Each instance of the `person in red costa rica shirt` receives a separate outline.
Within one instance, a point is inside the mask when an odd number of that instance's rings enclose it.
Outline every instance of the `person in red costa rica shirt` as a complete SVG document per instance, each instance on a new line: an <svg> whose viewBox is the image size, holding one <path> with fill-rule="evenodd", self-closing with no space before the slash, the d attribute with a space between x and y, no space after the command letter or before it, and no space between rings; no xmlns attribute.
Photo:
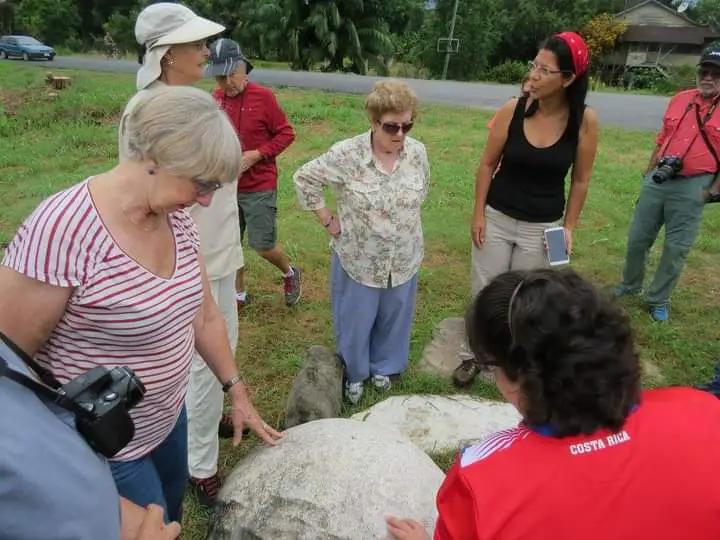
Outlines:
<svg viewBox="0 0 720 540"><path fill-rule="evenodd" d="M277 198L278 176L276 157L292 144L295 138L294 130L270 89L249 81L247 77L253 68L237 42L222 37L211 44L207 74L216 78L218 85L214 95L222 108L226 111L238 133L243 150L243 172L238 182L238 197L241 237L247 229L248 245L266 260L278 268L283 275L285 303L289 306L295 305L301 296L301 269L291 265L289 258L277 241ZM236 285L237 301L241 307L249 301L245 289L245 266L237 272Z"/></svg>
<svg viewBox="0 0 720 540"><path fill-rule="evenodd" d="M571 269L539 269L528 271L509 271L494 278L476 297L465 318L469 346L483 367L492 371L498 390L524 417L517 427L501 431L463 449L436 495L438 517L434 532L434 540L679 540L712 540L720 537L720 469L716 463L720 447L720 400L705 392L682 387L642 390L640 362L629 320L618 303ZM388 531L392 540L429 540L429 535L416 520L387 517Z"/></svg>

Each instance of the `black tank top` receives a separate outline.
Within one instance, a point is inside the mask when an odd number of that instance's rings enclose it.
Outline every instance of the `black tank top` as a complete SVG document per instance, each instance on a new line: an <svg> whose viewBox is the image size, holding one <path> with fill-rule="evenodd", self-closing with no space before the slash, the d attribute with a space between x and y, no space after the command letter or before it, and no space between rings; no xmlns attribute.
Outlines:
<svg viewBox="0 0 720 540"><path fill-rule="evenodd" d="M529 144L524 132L524 122L527 98L523 97L518 100L509 129L499 169L495 174L488 191L487 200L488 205L514 219L530 222L550 222L559 220L563 216L565 204L565 179L575 157L578 141L577 130L570 127L575 123L570 116L564 132L556 143L546 148L538 148Z"/></svg>

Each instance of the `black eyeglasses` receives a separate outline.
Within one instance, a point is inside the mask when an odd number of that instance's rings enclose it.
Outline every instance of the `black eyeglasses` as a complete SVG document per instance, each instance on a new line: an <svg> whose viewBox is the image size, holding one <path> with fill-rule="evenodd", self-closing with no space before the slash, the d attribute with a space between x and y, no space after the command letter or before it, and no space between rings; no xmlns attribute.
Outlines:
<svg viewBox="0 0 720 540"><path fill-rule="evenodd" d="M199 196L201 196L213 193L222 187L222 183L215 181L208 181L197 179L193 179L192 181L195 186L196 194Z"/></svg>
<svg viewBox="0 0 720 540"><path fill-rule="evenodd" d="M380 125L383 131L391 135L396 135L401 129L406 135L413 127L415 122L411 121L402 124L389 122L381 122Z"/></svg>
<svg viewBox="0 0 720 540"><path fill-rule="evenodd" d="M710 76L716 79L720 78L720 70L713 68L703 67L698 70L698 74L701 79Z"/></svg>

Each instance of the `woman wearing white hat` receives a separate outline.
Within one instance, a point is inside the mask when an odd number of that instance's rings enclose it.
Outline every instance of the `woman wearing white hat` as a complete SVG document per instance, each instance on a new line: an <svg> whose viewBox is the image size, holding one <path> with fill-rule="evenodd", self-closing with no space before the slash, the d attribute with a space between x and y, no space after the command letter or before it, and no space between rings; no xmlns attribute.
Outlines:
<svg viewBox="0 0 720 540"><path fill-rule="evenodd" d="M203 77L209 52L204 40L223 31L223 26L199 16L182 4L163 2L147 6L138 16L135 27L136 39L142 48L141 59L142 66L137 73L137 94L129 101L121 118L119 134L119 152L121 161L128 154L128 140L125 123L138 101L149 92L168 86L195 86ZM234 275L244 264L239 230L235 180L220 187L206 207L196 204L188 209L199 230L201 255L204 261L211 293L224 320L233 357L238 338L238 316L234 288ZM206 362L196 352L190 368L190 377L185 404L187 412L187 456L182 458L189 466L183 471L176 471L176 476L189 477L201 503L211 504L218 490L217 463L219 450L218 427L222 417L223 401L223 384L227 385L227 381L219 381ZM235 437L236 442L240 441L243 415L256 415L253 410L242 411L243 405L233 398L233 417L223 426L224 436ZM279 434L262 422L251 427L264 440L269 443ZM138 494L137 486L129 486L125 496L132 500L134 494ZM118 482L118 476L126 476L121 473L115 477L121 492L128 479ZM131 464L115 465L114 470L133 468ZM147 504L155 500L134 500L138 504Z"/></svg>

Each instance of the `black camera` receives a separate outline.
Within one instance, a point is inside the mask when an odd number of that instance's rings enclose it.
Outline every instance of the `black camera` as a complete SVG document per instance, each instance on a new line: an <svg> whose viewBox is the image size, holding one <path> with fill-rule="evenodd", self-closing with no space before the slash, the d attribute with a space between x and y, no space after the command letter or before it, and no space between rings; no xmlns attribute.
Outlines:
<svg viewBox="0 0 720 540"><path fill-rule="evenodd" d="M652 176L652 180L657 184L661 184L667 181L675 178L682 169L683 165L682 159L677 156L665 156L659 160L656 169Z"/></svg>
<svg viewBox="0 0 720 540"><path fill-rule="evenodd" d="M62 387L59 392L74 403L76 407L85 411L85 413L76 413L76 426L78 431L93 449L107 458L113 457L129 443L135 434L135 425L128 412L143 399L146 390L144 385L131 369L126 367L115 367L109 370L102 366L96 366L86 373L74 379Z"/></svg>

